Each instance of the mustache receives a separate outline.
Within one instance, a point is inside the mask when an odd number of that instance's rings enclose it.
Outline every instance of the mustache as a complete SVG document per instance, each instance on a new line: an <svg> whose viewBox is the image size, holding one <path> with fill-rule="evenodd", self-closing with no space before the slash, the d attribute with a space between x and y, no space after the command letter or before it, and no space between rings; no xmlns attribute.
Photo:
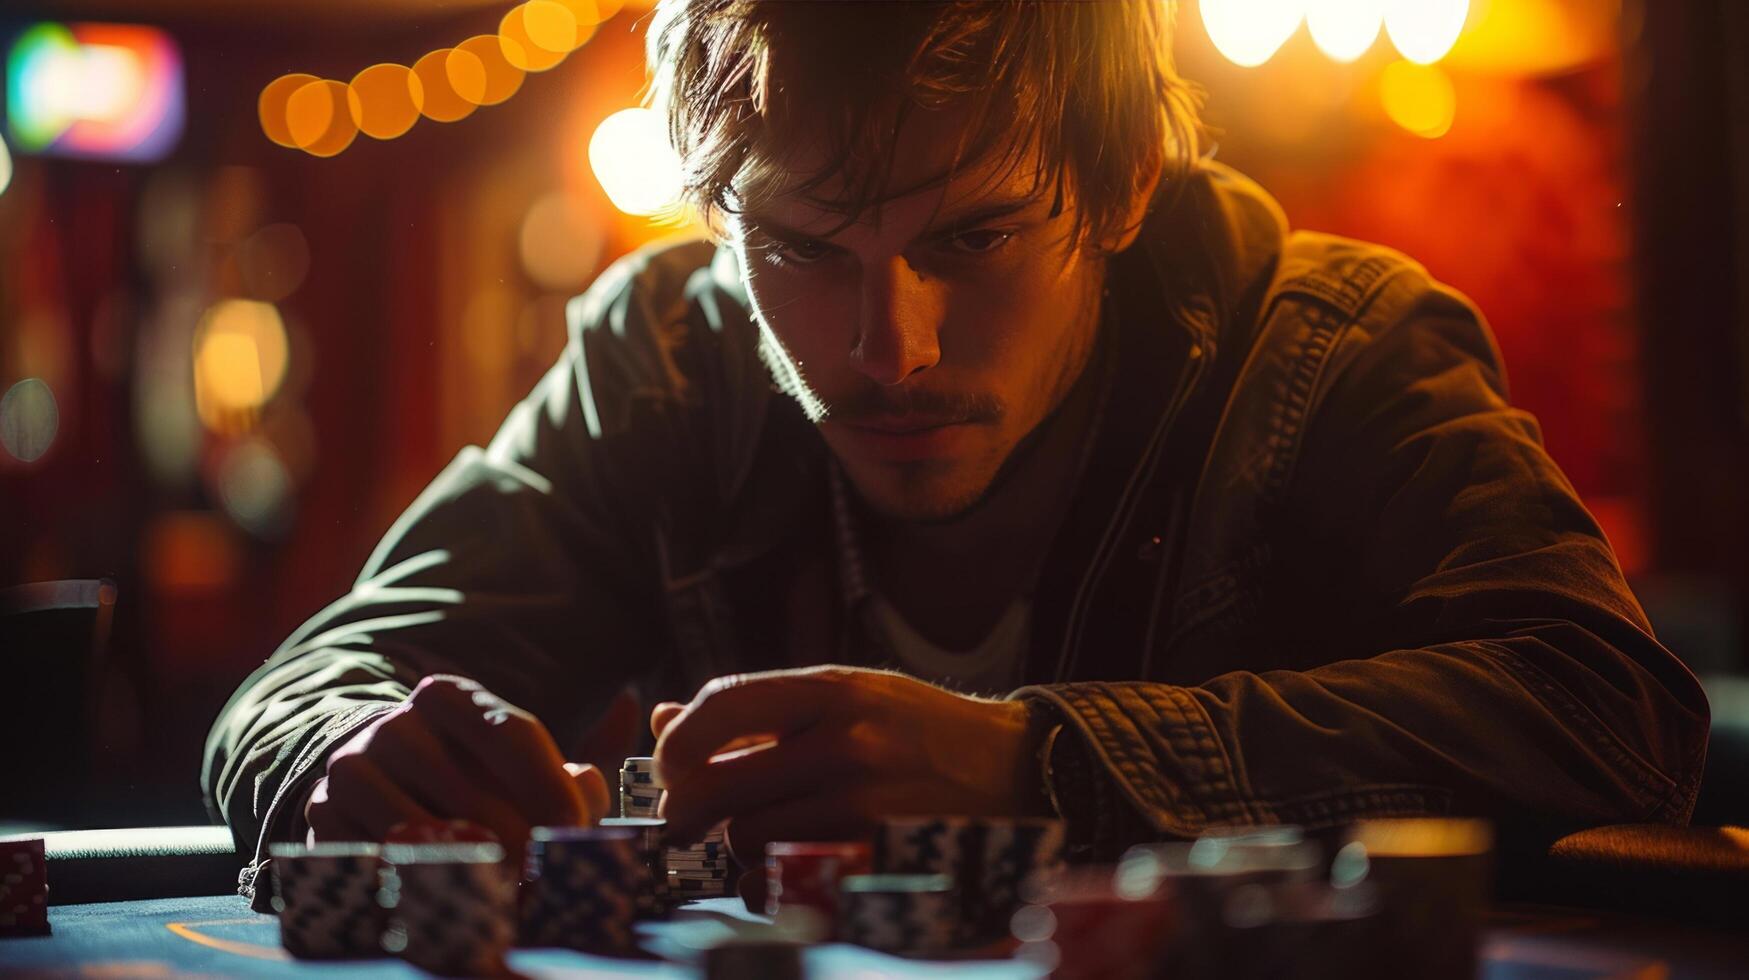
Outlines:
<svg viewBox="0 0 1749 980"><path fill-rule="evenodd" d="M827 403L826 419L851 424L898 418L916 418L939 424L963 422L988 423L999 421L1005 413L1005 406L995 395L984 392L950 392L918 387L870 388L861 389Z"/></svg>

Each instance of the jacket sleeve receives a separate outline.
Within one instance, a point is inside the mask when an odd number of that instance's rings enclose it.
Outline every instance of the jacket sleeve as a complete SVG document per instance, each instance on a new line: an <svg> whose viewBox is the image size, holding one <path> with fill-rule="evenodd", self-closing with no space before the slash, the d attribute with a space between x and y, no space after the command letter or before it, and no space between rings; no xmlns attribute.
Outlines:
<svg viewBox="0 0 1749 980"><path fill-rule="evenodd" d="M650 531L660 487L675 485L659 467L695 457L686 416L684 377L676 366L672 333L684 318L682 282L708 258L708 246L697 245L621 261L571 304L569 343L556 364L508 417L488 447L463 450L388 531L349 592L296 631L234 694L209 733L202 772L208 803L231 827L241 849L261 855L267 841L302 835L302 805L330 750L348 734L404 699L423 675L464 674L543 719L562 747L573 742L628 680L635 664L648 668L668 646L660 607L661 582Z"/></svg>
<svg viewBox="0 0 1749 980"><path fill-rule="evenodd" d="M1698 682L1656 641L1600 530L1543 446L1534 418L1509 406L1492 336L1467 300L1416 275L1407 312L1381 328L1356 325L1331 363L1277 527L1307 528L1329 551L1325 574L1358 598L1349 623L1294 637L1294 623L1277 624L1265 634L1318 653L1260 658L1265 664L1312 660L1307 669L1235 670L1191 686L1144 682L1043 685L1016 694L1052 704L1076 733L1064 766L1089 765L1097 774L1078 820L1098 851L1109 852L1129 838L1194 834L1209 825L1287 822L1329 826L1366 816L1461 813L1486 816L1542 836L1598 823L1687 821L1705 757L1709 710Z"/></svg>

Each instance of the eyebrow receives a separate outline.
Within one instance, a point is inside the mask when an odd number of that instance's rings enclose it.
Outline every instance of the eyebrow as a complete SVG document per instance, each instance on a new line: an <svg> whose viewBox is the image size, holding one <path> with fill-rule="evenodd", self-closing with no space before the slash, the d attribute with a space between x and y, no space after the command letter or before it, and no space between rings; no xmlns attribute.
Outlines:
<svg viewBox="0 0 1749 980"><path fill-rule="evenodd" d="M1025 210L1043 199L1042 195L1035 194L1030 196L995 201L959 212L933 222L919 238L933 237L949 229L974 227ZM743 223L770 237L790 241L827 241L822 236L809 234L753 212L744 212L742 218Z"/></svg>

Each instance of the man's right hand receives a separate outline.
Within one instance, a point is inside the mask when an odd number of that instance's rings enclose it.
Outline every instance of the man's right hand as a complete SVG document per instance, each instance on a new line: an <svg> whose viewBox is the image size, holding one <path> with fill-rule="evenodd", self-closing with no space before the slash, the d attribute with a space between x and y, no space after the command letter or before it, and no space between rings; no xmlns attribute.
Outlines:
<svg viewBox="0 0 1749 980"><path fill-rule="evenodd" d="M311 840L382 840L393 825L408 820L466 819L494 831L514 854L534 827L592 825L608 812L609 792L598 767L566 762L546 728L533 715L502 700L477 683L458 676L434 675L423 678L406 702L367 725L334 751L304 810Z"/></svg>

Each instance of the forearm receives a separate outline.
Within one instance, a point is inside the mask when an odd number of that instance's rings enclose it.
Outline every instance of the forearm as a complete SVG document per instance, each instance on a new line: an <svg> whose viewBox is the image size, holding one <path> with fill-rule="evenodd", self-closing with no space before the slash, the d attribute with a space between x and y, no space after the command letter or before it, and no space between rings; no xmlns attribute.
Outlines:
<svg viewBox="0 0 1749 980"><path fill-rule="evenodd" d="M1107 858L1136 839L1193 835L1212 825L1272 823L1332 826L1363 818L1464 812L1553 829L1611 822L1685 821L1704 754L1704 719L1675 696L1653 692L1627 720L1596 709L1603 699L1537 662L1561 657L1542 638L1517 638L1403 651L1301 672L1233 673L1194 687L1142 682L1055 685L1022 689L1016 696L1048 702L1065 718L1064 738L1074 737L1057 766L1083 764L1089 773L1064 806L1072 834L1092 854Z"/></svg>

